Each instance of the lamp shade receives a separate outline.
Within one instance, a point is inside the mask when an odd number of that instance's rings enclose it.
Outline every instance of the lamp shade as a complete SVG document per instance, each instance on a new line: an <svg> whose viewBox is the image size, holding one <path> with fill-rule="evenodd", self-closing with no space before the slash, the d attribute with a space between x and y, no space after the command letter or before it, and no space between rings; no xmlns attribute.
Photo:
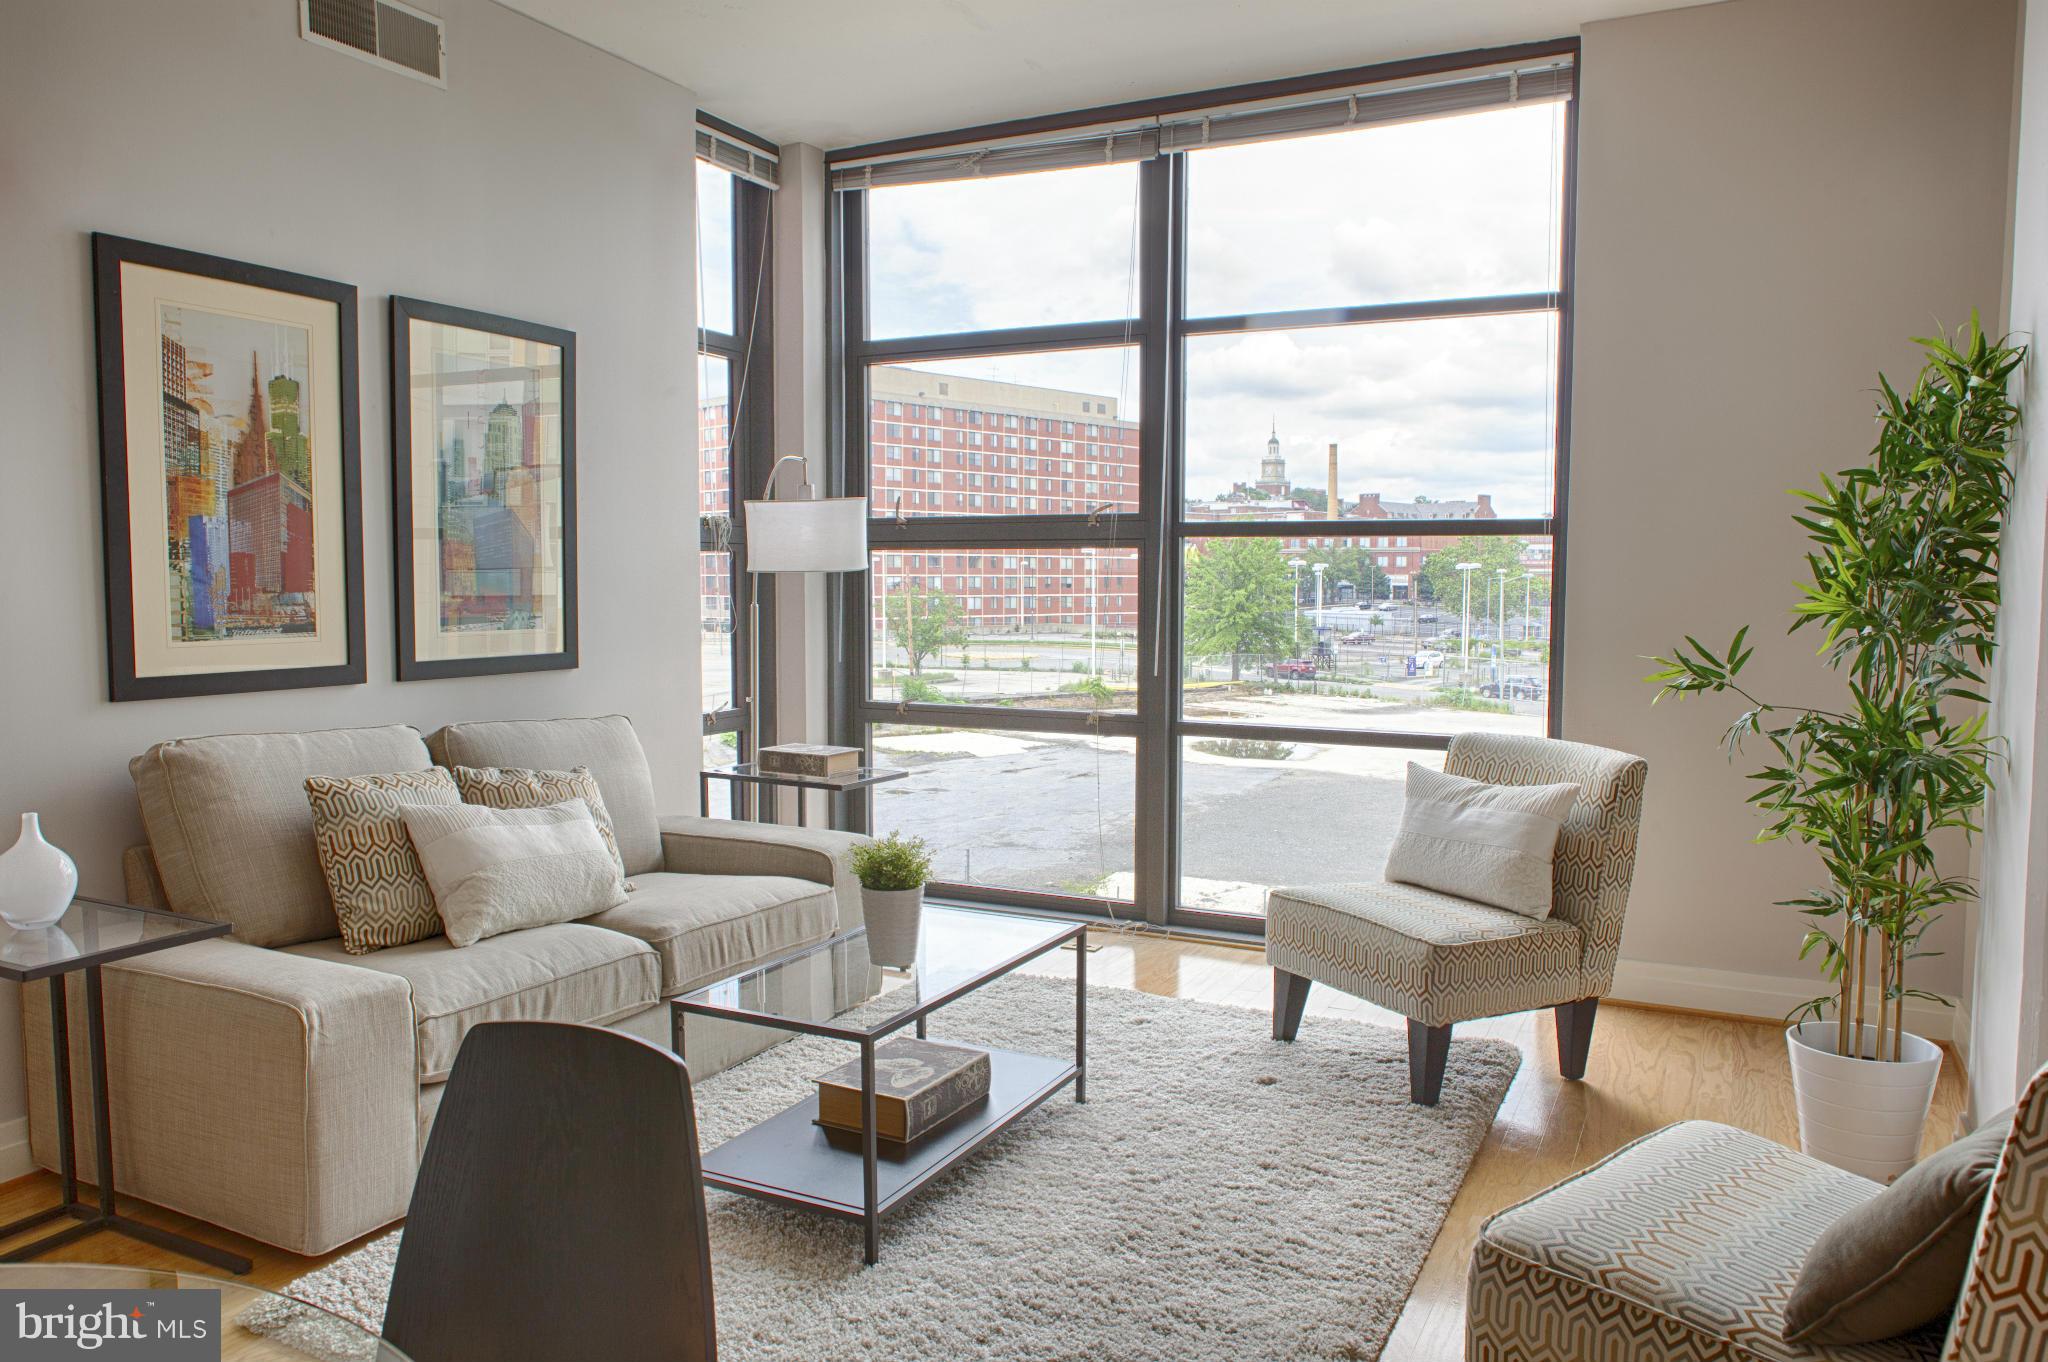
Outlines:
<svg viewBox="0 0 2048 1362"><path fill-rule="evenodd" d="M868 504L865 498L753 500L745 501L746 565L750 573L864 571L869 567L866 536Z"/></svg>

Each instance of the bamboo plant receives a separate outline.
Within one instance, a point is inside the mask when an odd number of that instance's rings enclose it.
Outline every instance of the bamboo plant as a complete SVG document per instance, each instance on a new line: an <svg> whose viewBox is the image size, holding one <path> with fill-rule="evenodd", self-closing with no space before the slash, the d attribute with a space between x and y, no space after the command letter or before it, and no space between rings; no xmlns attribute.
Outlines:
<svg viewBox="0 0 2048 1362"><path fill-rule="evenodd" d="M1908 964L1927 955L1922 937L1942 911L1973 896L1973 884L1940 868L1933 839L1946 828L1974 837L1999 748L1984 721L1985 673L1993 653L2000 529L2014 485L2008 454L2020 416L2007 382L2026 357L2024 347L1985 338L1974 317L1958 334L1917 340L1925 360L1914 386L1902 395L1880 376L1876 444L1867 464L1822 477L1819 490L1794 492L1811 547L1791 630L1818 629L1820 656L1847 681L1847 702L1833 709L1766 702L1739 679L1753 653L1744 626L1718 654L1690 636L1645 679L1661 687L1656 698L1728 693L1746 705L1723 736L1731 760L1747 741L1760 740L1771 752L1749 799L1767 822L1758 840L1794 839L1818 850L1826 884L1784 903L1810 919L1799 958L1818 955L1831 990L1793 1010L1789 1019L1834 1020L1835 1054L1899 1060L1906 999L1946 1000L1908 985Z"/></svg>

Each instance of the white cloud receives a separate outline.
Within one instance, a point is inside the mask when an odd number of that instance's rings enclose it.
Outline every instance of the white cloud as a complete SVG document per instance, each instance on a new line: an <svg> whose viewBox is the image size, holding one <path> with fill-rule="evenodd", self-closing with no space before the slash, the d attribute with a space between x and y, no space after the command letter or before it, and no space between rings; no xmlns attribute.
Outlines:
<svg viewBox="0 0 2048 1362"><path fill-rule="evenodd" d="M1538 291L1556 286L1562 109L1537 106L1190 154L1189 307L1196 316ZM1196 338L1189 343L1187 393L1188 494L1207 497L1254 478L1273 422L1298 483L1322 486L1327 443L1340 444L1343 494L1378 491L1392 499L1492 497L1504 516L1549 512L1556 333L1548 313ZM869 197L870 300L874 335L904 335L1118 318L1135 311L1138 281L1135 236L1137 169L1129 165L872 191ZM1105 393L1136 412L1137 351L1118 349L920 364L920 368Z"/></svg>

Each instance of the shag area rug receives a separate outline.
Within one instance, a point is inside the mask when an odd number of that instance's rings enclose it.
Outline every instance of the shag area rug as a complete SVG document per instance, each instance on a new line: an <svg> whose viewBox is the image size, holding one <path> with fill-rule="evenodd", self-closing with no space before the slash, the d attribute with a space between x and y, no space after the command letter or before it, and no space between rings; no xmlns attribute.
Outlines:
<svg viewBox="0 0 2048 1362"><path fill-rule="evenodd" d="M1519 1064L1518 1050L1497 1040L1455 1041L1437 1108L1409 1103L1405 1035L1385 1028L1312 1015L1292 1045L1273 1041L1266 1013L1098 987L1089 992L1089 1103L1059 1094L884 1220L880 1264L862 1267L859 1227L712 1190L709 1209L720 1354L728 1362L813 1362L817 1359L1120 1359L1126 1362L1377 1358ZM701 1140L707 1149L797 1100L852 1047L806 1036L696 1086ZM1073 985L1013 976L935 1013L932 1036L1058 1055L1072 1052ZM284 1289L375 1331L381 1322L401 1233L396 1231ZM346 1358L350 1351L316 1315L273 1302L244 1312L243 1324L322 1357Z"/></svg>

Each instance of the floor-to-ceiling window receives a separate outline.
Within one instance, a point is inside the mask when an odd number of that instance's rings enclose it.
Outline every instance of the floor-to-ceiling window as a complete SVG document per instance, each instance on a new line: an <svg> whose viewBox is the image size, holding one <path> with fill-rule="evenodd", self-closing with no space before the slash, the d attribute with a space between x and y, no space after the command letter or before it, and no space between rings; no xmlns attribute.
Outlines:
<svg viewBox="0 0 2048 1362"><path fill-rule="evenodd" d="M745 573L744 521L739 508L762 469L771 431L764 311L768 287L768 231L773 160L765 144L752 145L736 130L699 128L696 170L696 259L698 320L700 606L705 766L740 760L760 701L750 685L764 628L750 628L749 619L766 619L767 604L753 611ZM713 782L709 816L744 816L748 804L725 782Z"/></svg>
<svg viewBox="0 0 2048 1362"><path fill-rule="evenodd" d="M913 772L865 809L868 826L919 832L935 843L945 893L1141 914L1152 921L1257 929L1269 885L1378 875L1399 817L1406 763L1436 764L1457 732L1556 732L1570 290L1568 197L1575 48L1559 43L1501 55L1484 69L1425 63L1236 93L1227 108L1182 101L1085 117L1087 129L862 149L835 156L846 484L871 504L872 570L844 586L842 646L856 657L837 713L843 734Z"/></svg>

